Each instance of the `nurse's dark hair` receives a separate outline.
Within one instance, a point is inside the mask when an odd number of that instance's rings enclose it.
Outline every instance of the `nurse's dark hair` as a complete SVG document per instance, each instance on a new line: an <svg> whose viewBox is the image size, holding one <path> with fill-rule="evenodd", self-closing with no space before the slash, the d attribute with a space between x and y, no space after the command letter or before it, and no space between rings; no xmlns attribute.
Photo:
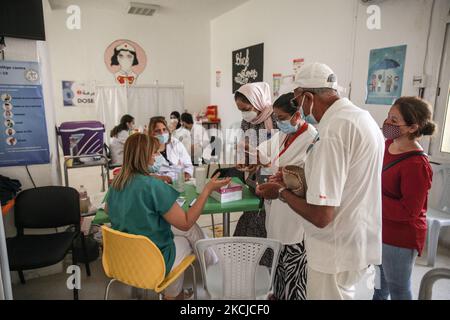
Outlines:
<svg viewBox="0 0 450 320"><path fill-rule="evenodd" d="M171 117L173 116L179 120L180 120L180 113L177 111L173 111L172 113L171 111L170 117Z"/></svg>
<svg viewBox="0 0 450 320"><path fill-rule="evenodd" d="M170 115L170 117L174 116L178 121L176 128L177 129L179 129L181 127L181 123L179 122L181 122L180 113L177 111L173 111Z"/></svg>
<svg viewBox="0 0 450 320"><path fill-rule="evenodd" d="M133 121L134 121L134 117L128 114L124 115L123 115L120 120L120 123L112 129L110 133L110 137L116 137L120 131L127 130L129 130L127 124Z"/></svg>
<svg viewBox="0 0 450 320"><path fill-rule="evenodd" d="M234 97L235 101L240 100L245 103L247 104L251 104L247 97L245 95L238 91L236 91L234 95Z"/></svg>
<svg viewBox="0 0 450 320"><path fill-rule="evenodd" d="M293 92L292 92L281 95L278 99L277 98L273 104L273 107L291 115L292 115L299 110L299 108L295 103L297 102L293 101L294 97L295 97Z"/></svg>
<svg viewBox="0 0 450 320"><path fill-rule="evenodd" d="M183 113L181 116L181 121L182 121L188 124L192 124L194 123L192 114L188 113Z"/></svg>
<svg viewBox="0 0 450 320"><path fill-rule="evenodd" d="M431 115L432 117L431 107L430 103L424 100L419 97L411 96L405 96L407 97L402 97L396 100L393 105L397 106L406 124L409 126L416 124L418 126L418 130L411 134L409 138L416 138L424 135L427 136L433 135L436 130L436 124L432 120Z"/></svg>
<svg viewBox="0 0 450 320"><path fill-rule="evenodd" d="M121 51L126 51L130 52L133 56L133 59L132 66L138 65L139 63L136 53L132 51L126 50L121 49L121 50L114 49L114 52L112 58L111 56L111 61L110 65L113 66L119 65L118 56Z"/></svg>

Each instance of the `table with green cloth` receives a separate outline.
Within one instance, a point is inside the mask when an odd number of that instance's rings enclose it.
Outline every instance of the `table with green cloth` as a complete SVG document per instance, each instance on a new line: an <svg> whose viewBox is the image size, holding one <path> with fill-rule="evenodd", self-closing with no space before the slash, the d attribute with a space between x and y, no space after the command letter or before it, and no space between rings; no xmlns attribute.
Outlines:
<svg viewBox="0 0 450 320"><path fill-rule="evenodd" d="M202 214L223 214L223 234L225 237L230 236L230 213L234 212L251 211L256 211L263 208L261 199L257 197L250 191L248 186L244 184L239 178L233 178L232 181L243 185L243 195L242 200L239 200L226 203L221 203L211 197L209 197L204 207ZM195 185L186 182L185 186L185 190L180 196L186 200L182 208L187 211L191 202L198 196ZM108 216L103 209L99 209L96 214L92 222L94 224L102 224L109 223L110 221Z"/></svg>

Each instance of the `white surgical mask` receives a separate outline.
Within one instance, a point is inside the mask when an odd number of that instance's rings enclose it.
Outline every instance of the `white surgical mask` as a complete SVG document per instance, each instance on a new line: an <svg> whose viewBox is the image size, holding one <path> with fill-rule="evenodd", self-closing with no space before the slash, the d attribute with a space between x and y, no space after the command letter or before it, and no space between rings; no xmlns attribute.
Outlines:
<svg viewBox="0 0 450 320"><path fill-rule="evenodd" d="M256 118L258 116L257 112L253 111L242 111L242 116L244 121L249 122L250 122Z"/></svg>
<svg viewBox="0 0 450 320"><path fill-rule="evenodd" d="M122 70L128 72L131 70L133 60L127 57L122 58L120 57L119 56L118 61Z"/></svg>

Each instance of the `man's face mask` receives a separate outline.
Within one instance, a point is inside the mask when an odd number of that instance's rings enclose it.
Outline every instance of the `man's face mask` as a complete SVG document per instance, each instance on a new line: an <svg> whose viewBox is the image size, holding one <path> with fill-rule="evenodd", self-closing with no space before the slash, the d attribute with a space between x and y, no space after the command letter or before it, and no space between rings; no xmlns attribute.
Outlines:
<svg viewBox="0 0 450 320"><path fill-rule="evenodd" d="M313 125L318 124L318 122L315 118L313 114L314 101L312 101L310 109L310 113L307 115L305 115L304 110L304 103L305 97L304 95L300 106L300 107L302 114L303 119L308 123Z"/></svg>

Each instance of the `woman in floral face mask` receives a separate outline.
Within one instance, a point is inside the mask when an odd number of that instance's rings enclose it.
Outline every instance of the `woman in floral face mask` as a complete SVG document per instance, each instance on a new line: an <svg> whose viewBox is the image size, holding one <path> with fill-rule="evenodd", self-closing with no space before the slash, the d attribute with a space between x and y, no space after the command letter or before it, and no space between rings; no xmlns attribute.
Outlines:
<svg viewBox="0 0 450 320"><path fill-rule="evenodd" d="M380 286L376 285L373 300L386 300L390 295L392 300L412 300L411 283L411 276L416 257L421 255L424 246L427 229L426 217L428 193L432 182L432 170L427 156L419 143L420 138L425 135L432 135L435 130L435 125L431 120L430 105L422 99L415 97L402 97L396 101L389 111L388 116L383 125L383 133L386 138L382 177L382 205L383 231L382 264L377 271L380 278Z"/></svg>

